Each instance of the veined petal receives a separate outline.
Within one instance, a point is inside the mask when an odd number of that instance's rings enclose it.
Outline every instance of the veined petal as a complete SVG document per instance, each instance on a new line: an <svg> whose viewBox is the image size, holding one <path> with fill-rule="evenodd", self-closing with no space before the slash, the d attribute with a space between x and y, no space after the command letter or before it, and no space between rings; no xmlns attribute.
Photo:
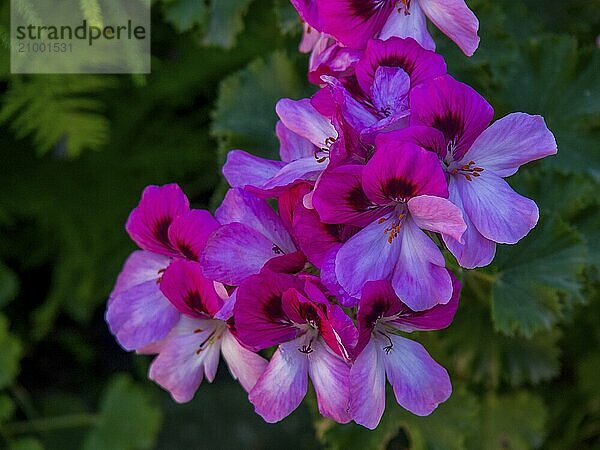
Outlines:
<svg viewBox="0 0 600 450"><path fill-rule="evenodd" d="M228 331L223 334L221 348L223 356L234 379L238 380L244 389L248 392L254 387L259 377L263 374L268 362L259 355L247 349L239 343L235 337Z"/></svg>
<svg viewBox="0 0 600 450"><path fill-rule="evenodd" d="M429 79L446 74L446 65L442 56L430 50L426 50L412 38L403 39L395 37L384 40L370 40L362 57L356 65L355 71L358 82L364 92L371 92L371 87L375 78L375 73L379 67L395 67L403 69L410 76L410 85L414 87ZM390 15L390 21L396 14Z"/></svg>
<svg viewBox="0 0 600 450"><path fill-rule="evenodd" d="M480 39L477 34L479 27L479 21L473 12L469 9L464 0L417 0L426 16L446 35L459 46L464 53L468 56L472 56L478 47Z"/></svg>
<svg viewBox="0 0 600 450"><path fill-rule="evenodd" d="M348 240L337 253L335 264L335 273L340 286L352 297L359 298L364 284L368 281L389 279L396 267L401 251L400 239L396 238L390 243L387 231L394 219L390 218L382 221L375 221Z"/></svg>
<svg viewBox="0 0 600 450"><path fill-rule="evenodd" d="M432 240L408 217L403 226L398 237L392 242L391 247L399 246L401 250L391 277L392 286L400 299L414 311L419 311L431 308L438 304L444 304L449 302L452 296L452 284L449 273L445 268L445 262L442 253ZM400 238L402 242L394 242Z"/></svg>
<svg viewBox="0 0 600 450"><path fill-rule="evenodd" d="M409 12L407 15L404 10L398 8L392 12L382 28L379 38L383 40L393 37L407 38L412 38L421 45L424 49L431 50L435 50L435 43L432 38L427 29L426 18L420 6L419 0L416 0L411 3Z"/></svg>
<svg viewBox="0 0 600 450"><path fill-rule="evenodd" d="M405 201L413 197L421 195L430 195L448 198L446 178L437 155L408 142L397 144L392 141L376 139L376 153L366 165L362 175L362 186L367 197L376 204L383 205L387 204L391 201Z"/></svg>
<svg viewBox="0 0 600 450"><path fill-rule="evenodd" d="M387 0L365 0L360 2L349 0L319 0L318 9L321 20L323 31L335 37L347 47L356 48L364 48L368 40L373 37L379 32L394 9L395 2Z"/></svg>
<svg viewBox="0 0 600 450"><path fill-rule="evenodd" d="M546 125L543 117L531 115L524 113L513 113L500 119L483 131L463 158L462 163L468 163L471 159L479 166L494 173L499 176L506 177L515 173L521 165L557 153L557 146L553 135Z"/></svg>
<svg viewBox="0 0 600 450"><path fill-rule="evenodd" d="M289 162L314 155L314 151L318 149L307 139L298 135L290 130L279 120L276 125L276 134L280 143L280 157L283 162Z"/></svg>
<svg viewBox="0 0 600 450"><path fill-rule="evenodd" d="M276 112L285 126L290 130L298 135L307 139L319 148L328 148L331 140L337 138L337 133L329 120L318 112L312 105L309 98L296 101L284 98L279 101L276 106Z"/></svg>
<svg viewBox="0 0 600 450"><path fill-rule="evenodd" d="M469 181L464 177L457 174L456 179L459 194L463 203L464 209L472 222L480 233L486 238L498 243L514 244L524 237L537 223L539 216L539 211L535 202L518 194L500 177L484 169L480 176Z"/></svg>
<svg viewBox="0 0 600 450"><path fill-rule="evenodd" d="M150 365L149 378L157 382L160 386L169 391L176 402L183 403L192 399L204 376L205 366L212 368L217 366L220 353L220 342L219 325L220 321L195 319L182 316L181 320L171 332L162 346L159 354Z"/></svg>
<svg viewBox="0 0 600 450"><path fill-rule="evenodd" d="M171 223L177 216L189 211L189 201L178 185L174 184L169 184L162 186L149 186L144 189L141 200L137 207L133 209L126 223L126 229L131 238L144 250L169 256L176 256L179 254L171 246L168 236L168 230Z"/></svg>
<svg viewBox="0 0 600 450"><path fill-rule="evenodd" d="M290 275L264 272L259 275L253 276L245 280L237 290L236 301L234 308L234 318L238 339L247 346L257 350L267 348L296 338L302 331L294 325L284 312L282 304L283 293L290 289L303 290L303 284L295 277Z"/></svg>
<svg viewBox="0 0 600 450"><path fill-rule="evenodd" d="M284 162L270 160L258 157L241 150L232 150L227 155L227 159L222 169L223 174L230 186L234 187L257 186L261 186L275 175L285 164Z"/></svg>
<svg viewBox="0 0 600 450"><path fill-rule="evenodd" d="M284 188L290 186L295 183L303 181L314 181L323 170L327 167L328 159L320 161L313 155L302 158L289 163L284 166L270 179L265 182L260 188L264 190L274 190L278 188Z"/></svg>
<svg viewBox="0 0 600 450"><path fill-rule="evenodd" d="M268 261L284 254L283 250L275 243L259 232L245 224L234 222L220 227L209 239L200 259L204 276L232 286L237 286L246 278L251 275L258 274Z"/></svg>
<svg viewBox="0 0 600 450"><path fill-rule="evenodd" d="M309 363L308 368L309 374L316 392L318 405L320 414L333 420L339 423L347 423L352 420L349 410L350 379L349 381L350 366L339 356L333 353L327 345L318 338L311 344L313 351L307 355Z"/></svg>
<svg viewBox="0 0 600 450"><path fill-rule="evenodd" d="M365 226L386 213L386 209L379 207L367 198L362 188L363 170L365 166L355 165L344 165L324 172L321 177L313 195L313 204L323 222L335 224L343 223L358 226Z"/></svg>
<svg viewBox="0 0 600 450"><path fill-rule="evenodd" d="M375 429L379 423L385 408L385 368L383 362L380 357L376 342L372 339L357 357L352 366L350 372L350 410L353 420L357 423L371 429Z"/></svg>
<svg viewBox="0 0 600 450"><path fill-rule="evenodd" d="M469 86L454 79L447 74L430 80L412 89L410 95L410 105L411 109L410 124L427 126L435 128L442 132L447 143L452 150L453 160L459 161L475 140L489 125L493 117L493 108L482 96Z"/></svg>
<svg viewBox="0 0 600 450"><path fill-rule="evenodd" d="M408 112L408 94L410 87L410 80L409 76L402 68L392 67L380 67L376 69L374 82L371 89L373 102L376 109L387 116L395 116L399 115L403 112Z"/></svg>
<svg viewBox="0 0 600 450"><path fill-rule="evenodd" d="M215 290L214 282L206 278L202 275L202 268L200 264L196 262L180 259L173 262L167 269L163 275L160 285L160 289L167 299L180 311L184 314L194 317L207 318L214 316L222 307L223 301Z"/></svg>
<svg viewBox="0 0 600 450"><path fill-rule="evenodd" d="M137 350L165 338L179 319L180 314L162 294L155 279L151 279L121 291L111 298L106 311L106 320L113 334L117 339L120 345L127 350Z"/></svg>
<svg viewBox="0 0 600 450"><path fill-rule="evenodd" d="M197 260L207 241L210 236L219 226L219 224L209 211L203 210L198 210L194 209L180 215L174 219L169 228L168 232L169 240L173 248L179 251L180 254L191 260Z"/></svg>
<svg viewBox="0 0 600 450"><path fill-rule="evenodd" d="M155 253L139 250L133 252L127 259L123 266L123 268L119 274L114 287L110 295L112 297L135 286L150 280L158 281L162 273L170 263L170 258Z"/></svg>
<svg viewBox="0 0 600 450"><path fill-rule="evenodd" d="M380 147L397 146L403 143L412 143L424 149L437 154L440 159L444 159L447 151L447 145L443 134L437 129L425 126L410 126L410 127L382 134L377 137L377 141Z"/></svg>
<svg viewBox="0 0 600 450"><path fill-rule="evenodd" d="M284 224L280 218L264 199L259 198L243 189L235 188L228 191L221 205L215 212L215 216L219 223L224 225L237 222L255 230L268 239L285 253L291 253L297 250L291 237Z"/></svg>
<svg viewBox="0 0 600 450"><path fill-rule="evenodd" d="M292 341L280 345L271 359L265 370L249 394L249 400L255 407L256 412L266 421L270 423L275 423L286 417L299 406L307 391L308 381L308 369L309 361L306 355L297 349L302 347L303 336Z"/></svg>
<svg viewBox="0 0 600 450"><path fill-rule="evenodd" d="M466 225L463 219L462 211L455 205L448 200L444 198L427 195L421 195L410 199L407 204L409 211L414 222L419 228L449 236L462 243L462 236L466 229Z"/></svg>
<svg viewBox="0 0 600 450"><path fill-rule="evenodd" d="M387 377L393 387L396 399L401 406L413 413L420 416L427 416L436 409L439 404L447 400L451 394L452 388L447 371L434 360L420 344L393 334L387 334L389 341L381 336L376 336L375 341L380 357L383 361Z"/></svg>
<svg viewBox="0 0 600 450"><path fill-rule="evenodd" d="M461 209L465 223L467 227L465 232L462 236L463 244L447 235L441 235L448 249L455 257L461 266L470 269L487 266L494 259L496 248L496 243L482 236L470 219L464 208L457 186L457 182L454 177L450 177L449 186L449 200L454 204Z"/></svg>

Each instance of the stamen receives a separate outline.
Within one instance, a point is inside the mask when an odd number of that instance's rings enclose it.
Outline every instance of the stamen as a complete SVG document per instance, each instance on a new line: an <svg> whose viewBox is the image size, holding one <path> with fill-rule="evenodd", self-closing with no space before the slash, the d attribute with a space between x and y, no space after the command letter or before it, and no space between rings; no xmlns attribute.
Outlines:
<svg viewBox="0 0 600 450"><path fill-rule="evenodd" d="M311 339L308 344L309 345L304 345L300 348L298 348L298 351L302 352L300 353L308 354L312 353L314 351L311 346L313 341L313 339Z"/></svg>
<svg viewBox="0 0 600 450"><path fill-rule="evenodd" d="M200 344L198 349L196 352L197 356L198 355L203 351L205 350L205 345L209 345L212 344L214 335L215 335L216 330L215 330Z"/></svg>
<svg viewBox="0 0 600 450"><path fill-rule="evenodd" d="M383 347L383 349L386 353L387 355L393 348L393 342L389 336L387 334L380 331L378 332L383 336L389 341L389 345Z"/></svg>
<svg viewBox="0 0 600 450"><path fill-rule="evenodd" d="M284 254L284 252L280 247L275 244L273 244L272 250L274 254L279 255Z"/></svg>
<svg viewBox="0 0 600 450"><path fill-rule="evenodd" d="M471 160L468 164L464 164L457 168L453 169L450 173L452 175L460 174L464 176L467 181L473 181L473 177L480 177L484 169L480 167L473 167L475 164L475 162Z"/></svg>

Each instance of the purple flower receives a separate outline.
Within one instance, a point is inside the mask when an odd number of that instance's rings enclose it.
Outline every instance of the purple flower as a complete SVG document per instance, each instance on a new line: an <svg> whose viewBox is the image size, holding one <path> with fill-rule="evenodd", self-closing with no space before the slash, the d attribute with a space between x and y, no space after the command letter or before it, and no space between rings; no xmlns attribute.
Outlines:
<svg viewBox="0 0 600 450"><path fill-rule="evenodd" d="M439 305L426 311L416 312L412 310L398 298L390 284L384 281L368 282L364 287L358 310L359 341L355 353L356 357L350 372L351 388L350 404L352 417L355 422L371 429L376 428L382 416L385 406L385 383L387 378L392 386L398 403L406 409L417 415L423 416L429 414L441 403L448 399L452 390L448 374L445 369L435 362L421 345L398 335L398 331L409 332L416 330L438 330L446 327L451 323L457 309L460 287L459 281L452 277L453 293L451 301L444 305Z"/></svg>
<svg viewBox="0 0 600 450"><path fill-rule="evenodd" d="M258 274L267 263L281 271L297 272L302 269L306 261L304 256L298 249L283 221L265 200L261 199L242 189L236 188L229 190L220 206L215 213L215 217L222 226L212 234L208 240L200 258L204 275L209 278L233 286L239 286L242 281L251 275Z"/></svg>
<svg viewBox="0 0 600 450"><path fill-rule="evenodd" d="M330 34L346 46L360 49L364 48L369 39L375 37L386 39L394 36L401 37L412 37L424 47L428 49L435 49L435 44L427 30L426 17L459 46L466 55L471 56L477 48L479 43L478 31L479 23L476 17L463 0L317 0L313 1L293 1L294 5L302 17L320 31Z"/></svg>
<svg viewBox="0 0 600 450"><path fill-rule="evenodd" d="M350 165L337 167L324 173L314 193L313 203L323 222L333 224L349 224L364 228L342 245L335 257L334 269L337 280L343 289L352 297L358 298L366 281L389 280L398 296L414 310L428 309L439 303L447 303L452 295L452 285L442 253L422 229L451 236L459 242L466 227L460 210L447 199L448 193L445 175L436 155L410 143L397 145L393 142L377 140L377 152L366 166Z"/></svg>
<svg viewBox="0 0 600 450"><path fill-rule="evenodd" d="M308 276L302 278L289 275L264 272L246 280L238 289L234 313L235 324L240 340L254 349L262 349L279 345L265 371L248 395L257 412L268 422L273 423L284 418L296 409L306 394L309 376L315 389L320 413L340 423L351 421L349 410L349 356L346 348L356 343L356 330L353 323L338 306L330 304L318 284L318 280Z"/></svg>
<svg viewBox="0 0 600 450"><path fill-rule="evenodd" d="M160 292L159 285L162 274L170 264L171 258L182 258L197 259L209 236L219 225L208 211L190 210L188 199L176 184L161 186L148 186L143 193L139 205L132 211L127 222L126 229L130 236L143 250L134 252L126 262L109 299L106 314L106 320L112 332L123 347L128 350L141 350L146 346L163 339L173 327L179 318L179 313Z"/></svg>
<svg viewBox="0 0 600 450"><path fill-rule="evenodd" d="M149 377L171 393L174 400L178 402L186 402L192 399L205 376L210 383L215 378L221 353L232 375L248 391L252 388L266 367L267 361L239 343L232 330L230 319L235 297L229 298L225 304L222 297L227 297L227 292L223 286L205 278L198 263L193 261L177 260L171 264L165 272L160 286L163 293L182 315L177 324L164 340L154 346L158 355L150 366Z"/></svg>
<svg viewBox="0 0 600 450"><path fill-rule="evenodd" d="M437 152L449 177L449 199L461 209L467 226L462 243L449 235L443 236L446 245L462 266L470 268L484 266L490 263L495 253L496 243L515 244L537 224L539 213L535 202L516 193L502 178L514 174L522 164L557 153L556 142L541 116L534 116L523 113L513 113L491 124L493 109L475 90L445 75L415 88L411 93L411 128L381 138L393 142L409 140Z"/></svg>

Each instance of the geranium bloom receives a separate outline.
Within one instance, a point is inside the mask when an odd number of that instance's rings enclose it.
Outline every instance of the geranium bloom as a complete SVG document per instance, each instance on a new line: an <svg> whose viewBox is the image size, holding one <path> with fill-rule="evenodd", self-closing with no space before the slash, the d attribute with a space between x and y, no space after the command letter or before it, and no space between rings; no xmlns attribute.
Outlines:
<svg viewBox="0 0 600 450"><path fill-rule="evenodd" d="M477 48L479 43L478 31L479 23L476 17L463 0L316 0L312 2L292 2L302 17L318 30L332 35L343 44L349 47L362 49L370 38L378 37L384 40L392 36L403 37L412 37L427 49L435 49L435 44L427 29L426 16L445 34L457 44L466 55L471 56Z"/></svg>
<svg viewBox="0 0 600 450"><path fill-rule="evenodd" d="M389 280L398 296L414 310L428 309L439 303L448 303L452 294L452 286L442 253L422 229L451 236L459 242L466 227L460 210L447 199L448 193L445 175L436 155L410 143L398 145L388 141L376 142L376 153L366 166L353 165L341 166L324 173L315 191L313 202L322 222L334 224L350 224L364 228L342 245L335 257L335 275L340 285L350 296L358 298L366 281Z"/></svg>
<svg viewBox="0 0 600 450"><path fill-rule="evenodd" d="M309 376L315 389L320 413L343 424L351 420L349 412L349 365L346 345L355 345L356 331L353 323L338 306L330 304L318 285L318 279L308 276L302 278L290 275L264 272L246 280L237 290L237 299L234 309L234 319L240 340L254 349L261 349L279 345L265 371L249 394L249 398L258 413L268 422L277 422L295 410L306 395Z"/></svg>
<svg viewBox="0 0 600 450"><path fill-rule="evenodd" d="M165 272L160 286L163 293L182 315L179 321L164 340L154 346L158 355L151 364L149 377L171 393L172 397L178 402L186 402L192 399L204 377L210 382L215 378L221 353L232 375L248 391L252 388L268 362L240 344L231 330L230 320L234 299L230 297L225 304L222 297L228 296L224 286L207 279L202 275L200 264L192 261L179 260L172 263Z"/></svg>
<svg viewBox="0 0 600 450"><path fill-rule="evenodd" d="M371 429L377 427L385 408L385 394L386 376L392 386L397 400L401 406L415 414L422 416L430 414L438 405L448 399L452 390L449 376L445 369L435 362L421 345L398 335L399 331L405 332L435 330L445 328L451 323L457 309L460 287L459 282L453 277L453 293L451 301L444 305L439 305L429 310L418 312L413 311L396 296L390 284L384 281L369 282L364 287L358 310L357 318L359 329L359 338L355 353L355 360L350 371L351 389L351 413L354 421Z"/></svg>
<svg viewBox="0 0 600 450"><path fill-rule="evenodd" d="M209 278L233 286L239 286L244 279L251 275L258 274L266 264L275 265L281 270L293 272L301 270L305 263L305 257L297 248L284 223L266 201L242 189L236 188L228 191L222 204L215 212L215 217L222 226L209 237L200 259L204 275Z"/></svg>
<svg viewBox="0 0 600 450"><path fill-rule="evenodd" d="M557 153L556 141L541 116L534 116L523 113L513 113L495 122L490 126L494 110L476 91L448 76L443 76L430 81L411 91L411 129L396 134L392 133L382 139L395 142L408 136L425 147L437 152L449 177L449 199L463 211L467 229L461 243L449 235L444 236L445 243L462 266L472 268L489 264L494 256L496 243L515 244L537 224L539 213L535 202L516 193L502 178L514 174L522 164Z"/></svg>
<svg viewBox="0 0 600 450"><path fill-rule="evenodd" d="M127 260L114 288L110 295L106 315L106 319L112 332L126 350L138 350L165 337L179 319L179 313L159 291L159 282L162 274L169 264L172 258L182 258L197 259L208 237L219 225L208 211L190 210L188 199L176 184L161 186L148 186L144 191L139 204L131 213L127 222L126 229L130 236L143 250L134 252Z"/></svg>

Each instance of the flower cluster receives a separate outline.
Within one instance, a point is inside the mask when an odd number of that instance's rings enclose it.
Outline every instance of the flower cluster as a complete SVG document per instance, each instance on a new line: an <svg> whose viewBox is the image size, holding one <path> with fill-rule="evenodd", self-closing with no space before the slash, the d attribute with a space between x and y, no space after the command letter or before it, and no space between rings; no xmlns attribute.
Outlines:
<svg viewBox="0 0 600 450"><path fill-rule="evenodd" d="M170 392L177 402L190 401L204 378L213 382L221 353L233 377L240 381L256 411L268 422L280 421L298 407L312 381L321 415L342 423L352 421L375 429L384 411L387 378L400 405L417 415L428 415L452 394L448 373L416 342L400 334L441 329L451 324L458 305L460 283L444 262L450 253L463 268L483 267L493 260L497 243L515 244L538 223L537 204L515 192L503 178L512 175L523 164L556 153L556 142L541 117L516 112L492 123L493 109L480 94L447 74L444 59L435 52L425 25L425 15L470 55L478 45L476 18L461 0L291 0L307 24L301 49L312 49L310 76L320 87L310 99L281 99L276 106L281 160L266 160L237 149L230 152L222 172L231 186L216 214L190 208L187 198L177 185L149 186L129 218L125 229L141 249L130 256L110 297L106 317L112 331L124 349L156 355L148 376ZM269 362L259 352L273 348Z"/></svg>

